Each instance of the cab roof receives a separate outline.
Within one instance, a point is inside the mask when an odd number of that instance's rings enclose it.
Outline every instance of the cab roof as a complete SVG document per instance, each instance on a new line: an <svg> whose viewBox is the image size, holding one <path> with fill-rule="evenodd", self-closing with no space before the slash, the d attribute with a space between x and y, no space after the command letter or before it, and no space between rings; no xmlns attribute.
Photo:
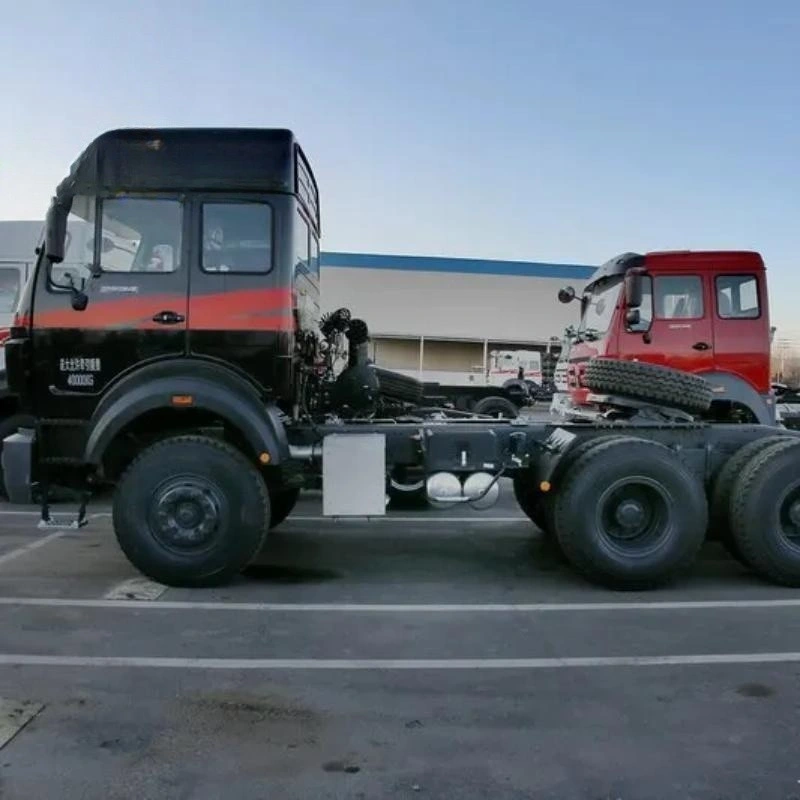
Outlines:
<svg viewBox="0 0 800 800"><path fill-rule="evenodd" d="M677 251L654 251L643 254L628 252L612 258L597 268L589 280L587 288L598 281L625 274L630 269L657 265L661 268L680 268L684 267L699 270L711 270L718 271L723 265L726 270L764 270L764 265L761 255L754 251L725 251L721 250L707 251L675 250Z"/></svg>
<svg viewBox="0 0 800 800"><path fill-rule="evenodd" d="M72 165L69 175L59 184L57 195L61 200L82 193L141 191L222 190L296 193L298 181L298 163L302 164L317 189L311 171L293 132L285 129L223 128L127 128L107 131L96 138L80 155Z"/></svg>

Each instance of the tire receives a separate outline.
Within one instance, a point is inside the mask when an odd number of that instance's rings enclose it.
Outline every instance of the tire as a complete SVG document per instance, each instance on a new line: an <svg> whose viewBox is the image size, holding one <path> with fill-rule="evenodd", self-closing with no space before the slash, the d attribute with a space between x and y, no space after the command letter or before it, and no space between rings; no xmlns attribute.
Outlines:
<svg viewBox="0 0 800 800"><path fill-rule="evenodd" d="M700 376L663 366L640 362L617 360L605 358L595 358L587 363L584 378L585 385L593 391L619 395L695 413L707 411L712 403L712 392L710 384Z"/></svg>
<svg viewBox="0 0 800 800"><path fill-rule="evenodd" d="M548 537L552 532L548 525L547 518L544 507L548 497L546 493L541 492L535 484L533 474L527 470L515 472L512 481L514 496L520 508L539 530Z"/></svg>
<svg viewBox="0 0 800 800"><path fill-rule="evenodd" d="M473 413L509 419L515 419L519 416L519 412L515 404L506 398L498 396L491 396L483 398L475 403L472 409Z"/></svg>
<svg viewBox="0 0 800 800"><path fill-rule="evenodd" d="M792 587L800 587L800 440L793 437L787 441L774 443L751 459L741 472L732 488L731 513L732 534L743 556L756 573L771 582Z"/></svg>
<svg viewBox="0 0 800 800"><path fill-rule="evenodd" d="M300 492L299 488L286 489L269 491L270 505L270 530L281 524L292 512L297 502Z"/></svg>
<svg viewBox="0 0 800 800"><path fill-rule="evenodd" d="M124 553L134 566L150 578L168 585L190 587L220 585L240 572L258 553L265 539L271 519L269 494L261 474L236 448L224 442L204 436L184 435L161 440L144 450L132 463L119 481L114 498L112 515L116 537Z"/></svg>
<svg viewBox="0 0 800 800"><path fill-rule="evenodd" d="M520 507L537 527L548 536L552 536L554 532L553 504L554 492L542 493L534 483L535 477L527 471L522 471L515 474L513 480L514 495ZM595 446L603 442L620 438L618 435L607 435L582 441L568 450L556 466L549 480L556 493L563 478L574 463Z"/></svg>
<svg viewBox="0 0 800 800"><path fill-rule="evenodd" d="M0 499L7 499L7 495L5 486L4 471L2 461L2 455L3 441L6 437L15 433L19 428L26 427L33 427L34 423L34 418L23 414L14 414L4 419L0 420Z"/></svg>
<svg viewBox="0 0 800 800"><path fill-rule="evenodd" d="M717 538L731 555L746 566L751 567L738 545L732 533L731 520L731 501L734 484L744 468L753 458L764 450L787 439L785 436L767 436L748 443L733 454L724 464L717 474L710 493L709 512L709 538Z"/></svg>
<svg viewBox="0 0 800 800"><path fill-rule="evenodd" d="M372 365L379 384L379 390L382 395L398 400L415 404L421 403L423 396L423 383L409 376Z"/></svg>
<svg viewBox="0 0 800 800"><path fill-rule="evenodd" d="M591 581L611 588L629 590L648 588L665 583L691 564L704 540L707 522L707 504L702 485L670 449L660 444L632 437L621 437L595 445L566 472L561 490L554 497L554 524L559 543L566 557L579 572ZM624 526L616 515L628 511L628 527Z"/></svg>

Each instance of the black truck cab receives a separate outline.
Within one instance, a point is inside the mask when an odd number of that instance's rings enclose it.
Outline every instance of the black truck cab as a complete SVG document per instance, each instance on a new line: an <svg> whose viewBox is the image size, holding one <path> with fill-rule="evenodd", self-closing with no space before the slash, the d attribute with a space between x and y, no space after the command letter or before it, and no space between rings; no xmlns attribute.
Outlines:
<svg viewBox="0 0 800 800"><path fill-rule="evenodd" d="M35 270L23 294L6 349L10 384L37 420L39 443L51 464L103 464L107 449L124 427L133 425L137 434L180 402L200 415L228 411L250 434L255 427L262 450L280 456L275 434L266 432L260 407L265 402L289 411L295 400L294 356L298 337L319 322L319 194L309 163L291 131L278 129L124 129L103 133L81 153L53 197Z"/></svg>

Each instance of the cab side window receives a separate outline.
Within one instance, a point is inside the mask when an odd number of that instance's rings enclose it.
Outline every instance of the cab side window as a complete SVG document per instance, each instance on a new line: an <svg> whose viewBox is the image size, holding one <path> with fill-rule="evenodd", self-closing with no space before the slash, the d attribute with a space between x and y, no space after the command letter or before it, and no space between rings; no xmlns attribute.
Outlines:
<svg viewBox="0 0 800 800"><path fill-rule="evenodd" d="M310 271L317 277L319 277L320 271L320 262L319 241L313 233L310 234Z"/></svg>
<svg viewBox="0 0 800 800"><path fill-rule="evenodd" d="M310 228L304 217L298 212L295 218L294 234L293 241L293 256L294 268L309 271L311 267L310 234Z"/></svg>
<svg viewBox="0 0 800 800"><path fill-rule="evenodd" d="M272 265L273 254L272 231L272 210L270 204L255 202L203 203L201 212L202 224L202 257L201 266L204 272L215 272L257 274L270 272Z"/></svg>
<svg viewBox="0 0 800 800"><path fill-rule="evenodd" d="M754 319L760 317L760 308L756 275L736 275L734 276L717 276L716 281L717 313L722 319Z"/></svg>
<svg viewBox="0 0 800 800"><path fill-rule="evenodd" d="M704 312L702 280L700 276L682 275L673 276L658 276L654 278L655 301L655 316L660 319L670 320L681 319L693 319L702 318Z"/></svg>
<svg viewBox="0 0 800 800"><path fill-rule="evenodd" d="M100 246L100 266L104 272L125 272L173 273L180 268L182 223L182 209L179 200L122 197L102 200L102 236Z"/></svg>

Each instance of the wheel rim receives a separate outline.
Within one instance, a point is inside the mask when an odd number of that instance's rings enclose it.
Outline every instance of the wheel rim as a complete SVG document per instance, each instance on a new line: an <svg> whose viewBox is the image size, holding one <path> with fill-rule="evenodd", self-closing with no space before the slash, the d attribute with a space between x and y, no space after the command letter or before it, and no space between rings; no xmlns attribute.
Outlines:
<svg viewBox="0 0 800 800"><path fill-rule="evenodd" d="M604 491L598 502L596 510L596 525L601 537L608 546L620 552L642 554L654 551L669 533L674 502L663 486L656 481L643 476L625 478L615 482Z"/></svg>
<svg viewBox="0 0 800 800"><path fill-rule="evenodd" d="M794 549L800 549L800 482L796 482L785 491L778 504L778 530L782 538Z"/></svg>
<svg viewBox="0 0 800 800"><path fill-rule="evenodd" d="M162 483L153 494L148 521L154 538L164 547L174 552L184 554L195 554L210 549L218 538L227 509L223 494L217 485L201 476L179 476Z"/></svg>

